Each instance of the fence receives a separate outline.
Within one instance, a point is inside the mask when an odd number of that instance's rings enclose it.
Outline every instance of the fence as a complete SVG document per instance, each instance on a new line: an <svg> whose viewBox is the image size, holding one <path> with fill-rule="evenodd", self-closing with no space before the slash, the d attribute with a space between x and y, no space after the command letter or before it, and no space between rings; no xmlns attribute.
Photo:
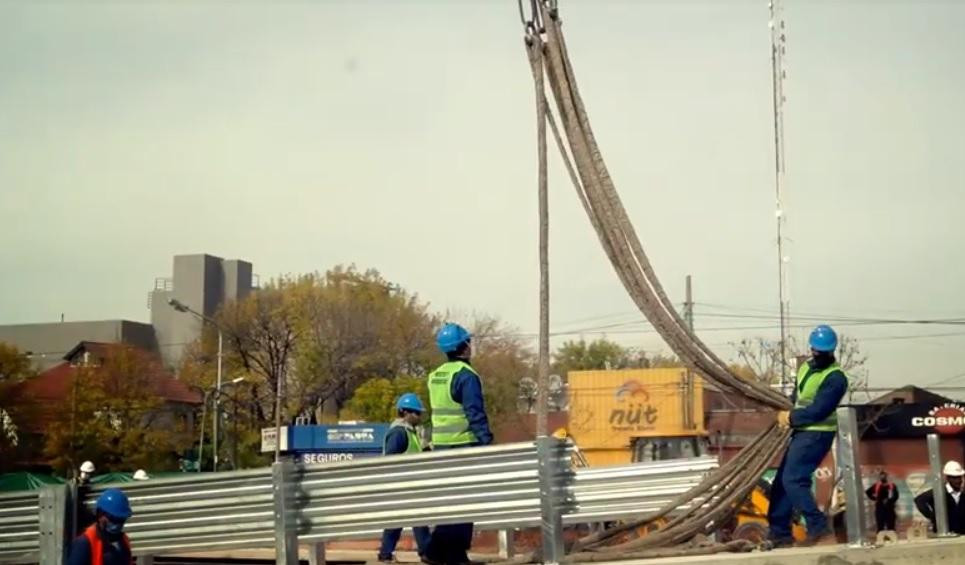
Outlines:
<svg viewBox="0 0 965 565"><path fill-rule="evenodd" d="M715 458L664 461L604 468L572 469L572 445L550 437L540 441L301 466L288 462L276 463L272 468L222 473L197 474L123 484L135 512L126 528L135 552L142 560L153 555L239 548L275 547L278 564L296 564L298 543L320 545L329 540L377 537L385 528L472 522L480 529L542 527L545 561L558 562L562 556L562 525L610 520L654 509L692 486L717 465ZM68 533L68 490L64 485L0 497L0 563L62 563ZM110 484L84 490L75 497L80 514L92 515L96 499Z"/></svg>

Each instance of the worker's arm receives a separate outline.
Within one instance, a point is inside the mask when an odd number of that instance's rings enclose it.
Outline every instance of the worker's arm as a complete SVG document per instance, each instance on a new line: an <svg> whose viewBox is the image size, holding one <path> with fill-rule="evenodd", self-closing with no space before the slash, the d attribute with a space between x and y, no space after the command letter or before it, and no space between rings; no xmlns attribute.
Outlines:
<svg viewBox="0 0 965 565"><path fill-rule="evenodd" d="M385 444L385 455L405 453L408 448L408 438L404 427L397 426L390 429L386 435Z"/></svg>
<svg viewBox="0 0 965 565"><path fill-rule="evenodd" d="M875 493L874 494L875 485L873 484L865 491L868 498L872 500L876 500Z"/></svg>
<svg viewBox="0 0 965 565"><path fill-rule="evenodd" d="M468 421L469 427L481 445L487 445L492 443L493 437L485 410L482 386L479 377L471 371L464 369L458 372L453 379L452 396L455 401L462 405L465 414Z"/></svg>
<svg viewBox="0 0 965 565"><path fill-rule="evenodd" d="M932 490L928 490L915 497L914 502L917 509L923 516L932 521L935 521L934 500L934 495Z"/></svg>
<svg viewBox="0 0 965 565"><path fill-rule="evenodd" d="M892 504L896 503L899 497L899 493L897 487L897 485L893 484L891 488L890 499L890 500Z"/></svg>
<svg viewBox="0 0 965 565"><path fill-rule="evenodd" d="M86 536L81 535L72 542L70 549L67 565L91 565L91 548Z"/></svg>
<svg viewBox="0 0 965 565"><path fill-rule="evenodd" d="M790 423L792 427L800 427L821 422L830 416L837 408L841 400L847 391L847 379L841 371L835 371L826 376L811 405L805 407L792 410L790 414Z"/></svg>

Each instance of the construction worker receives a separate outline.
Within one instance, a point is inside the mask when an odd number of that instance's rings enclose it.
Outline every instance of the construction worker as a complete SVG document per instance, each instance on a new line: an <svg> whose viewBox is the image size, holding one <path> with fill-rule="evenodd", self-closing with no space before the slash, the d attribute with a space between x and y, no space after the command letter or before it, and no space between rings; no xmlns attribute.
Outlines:
<svg viewBox="0 0 965 565"><path fill-rule="evenodd" d="M89 460L82 463L79 469L79 475L78 484L83 485L89 484L93 474L95 471L95 467L93 463Z"/></svg>
<svg viewBox="0 0 965 565"><path fill-rule="evenodd" d="M428 384L432 417L432 445L434 450L470 447L490 444L493 440L485 409L480 377L470 364L472 350L470 333L459 324L447 323L438 332L436 338L437 346L447 356L447 361L428 376ZM433 531L423 561L430 565L452 565L473 563L469 560L468 552L472 542L473 524L438 525Z"/></svg>
<svg viewBox="0 0 965 565"><path fill-rule="evenodd" d="M128 498L121 490L113 488L104 491L96 502L96 521L83 532L72 544L67 565L134 565L129 539L123 532L125 522L133 515Z"/></svg>
<svg viewBox="0 0 965 565"><path fill-rule="evenodd" d="M831 534L825 514L819 510L811 490L813 474L831 448L837 429L836 409L848 388L847 378L833 356L839 340L833 329L826 325L820 325L811 332L809 341L812 357L800 367L791 399L794 405L793 410L778 412L778 424L793 429L790 442L773 482L768 513L769 540L775 548L793 544L791 521L793 510L797 509L804 516L807 526L807 537L803 545L814 545Z"/></svg>
<svg viewBox="0 0 965 565"><path fill-rule="evenodd" d="M886 472L882 470L879 474L879 481L870 486L866 491L866 495L875 502L875 515L877 530L879 532L887 530L894 531L896 524L896 503L899 497L897 486L888 480L888 476Z"/></svg>
<svg viewBox="0 0 965 565"><path fill-rule="evenodd" d="M417 395L413 393L407 393L400 396L396 404L397 417L392 423L386 435L383 446L383 454L421 453L423 449L416 428L421 423L424 407ZM393 554L402 532L401 528L384 530L378 556L378 560L382 562L395 562ZM424 555L430 539L430 531L427 526L413 527L413 532L420 558Z"/></svg>
<svg viewBox="0 0 965 565"><path fill-rule="evenodd" d="M962 496L963 484L963 477L965 477L965 470L957 461L948 461L943 468L943 474L945 478L945 493L949 532L959 534L965 534L965 501ZM937 533L937 522L935 512L935 502L933 489L929 489L916 497L914 501L918 511L931 522L932 531Z"/></svg>

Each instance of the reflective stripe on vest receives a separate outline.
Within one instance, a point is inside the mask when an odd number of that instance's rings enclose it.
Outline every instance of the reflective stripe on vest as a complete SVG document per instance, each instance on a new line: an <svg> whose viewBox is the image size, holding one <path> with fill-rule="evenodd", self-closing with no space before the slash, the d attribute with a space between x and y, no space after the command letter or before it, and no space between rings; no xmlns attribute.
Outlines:
<svg viewBox="0 0 965 565"><path fill-rule="evenodd" d="M462 361L452 361L444 364L431 373L428 378L429 399L432 412L431 418L432 426L432 445L462 445L474 443L478 441L474 434L469 430L469 423L462 406L453 399L451 393L452 380L457 373L464 369L478 375L469 364Z"/></svg>
<svg viewBox="0 0 965 565"><path fill-rule="evenodd" d="M390 429L398 427L404 428L407 436L407 450L403 453L421 453L422 451L421 442L417 433L410 427L402 424L397 421L390 424ZM386 454L386 449L388 434L386 434L386 438L383 444L383 455Z"/></svg>
<svg viewBox="0 0 965 565"><path fill-rule="evenodd" d="M96 530L96 523L86 529L83 535L86 537L91 549L91 565L103 565L103 553L104 549L102 541ZM122 542L128 552L129 556L131 555L131 549L129 539L126 534L122 534ZM134 565L133 557L131 557L130 565Z"/></svg>
<svg viewBox="0 0 965 565"><path fill-rule="evenodd" d="M828 367L820 371L812 371L808 362L804 363L799 370L796 381L797 391L797 399L795 405L795 409L805 408L813 403L819 389L828 375L835 371L839 371L843 375L845 374L837 363L833 363ZM805 431L822 431L837 432L837 418L835 409L824 421L796 428Z"/></svg>

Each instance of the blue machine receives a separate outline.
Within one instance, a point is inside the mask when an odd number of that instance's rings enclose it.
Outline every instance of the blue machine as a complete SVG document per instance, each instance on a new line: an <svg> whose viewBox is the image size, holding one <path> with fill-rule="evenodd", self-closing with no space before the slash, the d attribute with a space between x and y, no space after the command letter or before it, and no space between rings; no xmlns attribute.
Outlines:
<svg viewBox="0 0 965 565"><path fill-rule="evenodd" d="M339 461L378 456L382 454L384 439L389 428L389 424L375 423L320 425L292 426L288 427L288 453L293 455L296 462L308 464Z"/></svg>

